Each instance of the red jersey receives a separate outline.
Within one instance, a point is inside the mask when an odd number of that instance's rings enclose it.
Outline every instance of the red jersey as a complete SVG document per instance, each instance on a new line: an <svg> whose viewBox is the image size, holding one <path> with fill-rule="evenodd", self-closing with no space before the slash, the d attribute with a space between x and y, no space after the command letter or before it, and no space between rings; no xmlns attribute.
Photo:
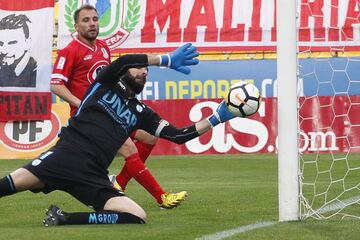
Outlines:
<svg viewBox="0 0 360 240"><path fill-rule="evenodd" d="M96 40L96 46L94 47L88 45L76 38L63 49L58 51L58 53L51 78L51 84L60 85L65 85L73 95L82 100L87 89L94 80L101 69L110 64L110 50L104 41L100 40ZM69 115L74 116L77 110L78 109L70 104L71 111Z"/></svg>

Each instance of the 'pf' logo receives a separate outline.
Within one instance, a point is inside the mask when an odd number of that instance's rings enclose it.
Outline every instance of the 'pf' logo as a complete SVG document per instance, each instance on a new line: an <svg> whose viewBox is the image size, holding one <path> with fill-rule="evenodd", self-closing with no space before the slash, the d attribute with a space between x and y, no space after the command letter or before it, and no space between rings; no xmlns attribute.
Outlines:
<svg viewBox="0 0 360 240"><path fill-rule="evenodd" d="M18 151L33 151L38 150L49 145L53 140L55 140L60 129L61 125L60 119L58 117L53 111L50 120L38 121L16 121L0 122L0 144L1 142L10 149Z"/></svg>
<svg viewBox="0 0 360 240"><path fill-rule="evenodd" d="M110 49L117 47L122 44L126 40L130 33L130 32L134 30L139 21L140 15L140 5L138 0L126 0L128 1L120 0L67 0L65 7L65 23L70 33L74 33L75 31L73 24L73 15L76 9L83 4L90 4L96 8L98 12L99 16L99 37L106 42ZM126 8L124 7L126 2Z"/></svg>

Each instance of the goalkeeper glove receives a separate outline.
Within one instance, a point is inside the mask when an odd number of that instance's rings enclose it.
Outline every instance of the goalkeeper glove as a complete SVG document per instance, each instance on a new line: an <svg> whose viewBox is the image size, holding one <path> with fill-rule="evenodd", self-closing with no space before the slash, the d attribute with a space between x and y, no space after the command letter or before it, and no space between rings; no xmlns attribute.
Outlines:
<svg viewBox="0 0 360 240"><path fill-rule="evenodd" d="M199 54L196 48L191 43L187 43L169 54L163 55L159 55L160 59L160 66L165 66L185 74L189 74L192 70L186 66L195 65L199 63L198 59L195 58L199 56Z"/></svg>
<svg viewBox="0 0 360 240"><path fill-rule="evenodd" d="M222 123L234 118L235 116L229 111L227 106L226 105L225 100L223 100L219 105L216 110L214 114L209 117L208 120L212 127L214 127L220 123Z"/></svg>

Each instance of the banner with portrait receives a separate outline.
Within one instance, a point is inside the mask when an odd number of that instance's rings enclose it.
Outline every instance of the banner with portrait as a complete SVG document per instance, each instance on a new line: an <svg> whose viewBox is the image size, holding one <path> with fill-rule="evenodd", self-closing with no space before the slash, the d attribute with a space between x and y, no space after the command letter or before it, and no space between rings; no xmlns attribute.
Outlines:
<svg viewBox="0 0 360 240"><path fill-rule="evenodd" d="M54 17L54 0L40 0L36 1L20 0L0 0L0 103L0 121L45 120L51 118L51 102L50 79L52 68L52 52Z"/></svg>

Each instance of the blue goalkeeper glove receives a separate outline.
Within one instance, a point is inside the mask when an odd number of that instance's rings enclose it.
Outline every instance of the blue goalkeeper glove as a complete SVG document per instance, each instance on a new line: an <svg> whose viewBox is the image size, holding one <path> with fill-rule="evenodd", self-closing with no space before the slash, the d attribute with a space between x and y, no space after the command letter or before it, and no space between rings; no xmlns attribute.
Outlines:
<svg viewBox="0 0 360 240"><path fill-rule="evenodd" d="M227 106L226 105L225 100L223 100L219 105L214 114L209 117L208 120L210 124L214 127L220 123L222 123L232 119L236 117L229 111Z"/></svg>
<svg viewBox="0 0 360 240"><path fill-rule="evenodd" d="M192 65L196 65L200 62L199 61L196 57L200 56L199 55L196 48L191 43L187 43L169 54L164 55L160 55L160 66L165 66L185 74L190 74L191 70L188 66Z"/></svg>

